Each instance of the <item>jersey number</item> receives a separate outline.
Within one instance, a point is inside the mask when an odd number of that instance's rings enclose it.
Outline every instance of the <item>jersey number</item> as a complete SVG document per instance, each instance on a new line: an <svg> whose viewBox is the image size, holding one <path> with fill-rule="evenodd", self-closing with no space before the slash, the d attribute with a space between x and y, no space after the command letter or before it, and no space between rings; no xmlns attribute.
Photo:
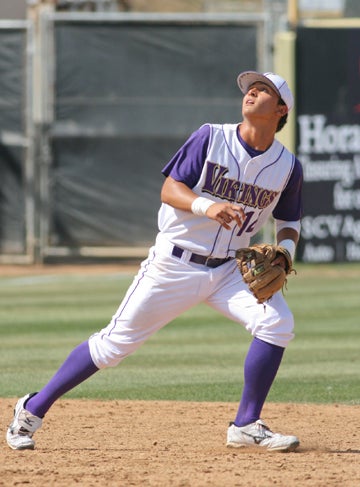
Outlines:
<svg viewBox="0 0 360 487"><path fill-rule="evenodd" d="M252 232L254 228L256 223L257 223L258 219L256 219L252 222L251 223L251 218L252 218L255 212L251 211L252 212L245 213L245 219L241 227L236 235L239 236L240 236L246 231L247 233Z"/></svg>

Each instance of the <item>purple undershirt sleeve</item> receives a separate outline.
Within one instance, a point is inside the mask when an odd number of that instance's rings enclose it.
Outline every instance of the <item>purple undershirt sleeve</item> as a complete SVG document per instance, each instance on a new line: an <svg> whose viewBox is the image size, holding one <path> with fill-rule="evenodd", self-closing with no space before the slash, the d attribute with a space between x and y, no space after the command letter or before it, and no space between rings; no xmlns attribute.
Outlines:
<svg viewBox="0 0 360 487"><path fill-rule="evenodd" d="M273 218L286 221L296 221L300 220L303 214L302 192L303 176L302 167L298 159L295 158L295 164L287 185L282 193L282 194L276 207L273 212Z"/></svg>
<svg viewBox="0 0 360 487"><path fill-rule="evenodd" d="M199 179L206 159L210 135L210 125L203 125L191 135L181 148L176 153L164 168L162 172L165 176L169 176L178 181L182 182L192 189L195 186Z"/></svg>

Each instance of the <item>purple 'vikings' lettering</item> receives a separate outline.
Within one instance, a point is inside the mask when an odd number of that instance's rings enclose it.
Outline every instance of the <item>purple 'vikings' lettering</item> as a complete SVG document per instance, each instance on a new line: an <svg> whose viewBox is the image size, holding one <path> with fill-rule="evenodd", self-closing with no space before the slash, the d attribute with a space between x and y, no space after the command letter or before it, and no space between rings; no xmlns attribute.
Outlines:
<svg viewBox="0 0 360 487"><path fill-rule="evenodd" d="M218 195L227 200L233 202L236 200L240 185L239 181L233 179L223 178L219 186L218 193Z"/></svg>
<svg viewBox="0 0 360 487"><path fill-rule="evenodd" d="M247 206L254 207L261 209L265 208L272 203L272 201L277 197L278 192L273 191L258 187L250 184L244 183L241 187L241 192L237 200L238 203L241 203Z"/></svg>
<svg viewBox="0 0 360 487"><path fill-rule="evenodd" d="M256 198L258 194L261 189L257 186L254 186L250 184L244 183L242 186L242 191L240 195L239 194L238 202L243 204L247 206L255 207Z"/></svg>
<svg viewBox="0 0 360 487"><path fill-rule="evenodd" d="M227 168L213 162L207 161L206 169L205 182L202 188L202 192L208 193L214 196L231 201L243 204L247 206L256 208L263 209L271 204L278 194L278 192L265 189L258 186L246 183L241 183L237 180L224 177L228 172Z"/></svg>
<svg viewBox="0 0 360 487"><path fill-rule="evenodd" d="M217 164L207 161L207 168L205 182L203 188L202 186L202 191L213 195L220 196L218 193L218 189L223 177L228 171L228 169Z"/></svg>
<svg viewBox="0 0 360 487"><path fill-rule="evenodd" d="M278 192L267 190L264 189L258 199L258 207L262 209L265 208L271 204L273 200L277 197L278 193Z"/></svg>
<svg viewBox="0 0 360 487"><path fill-rule="evenodd" d="M235 201L240 187L239 181L232 179L226 178L224 177L228 170L228 169L217 164L207 161L207 168L205 182L204 186L202 187L202 191L227 200L230 201Z"/></svg>

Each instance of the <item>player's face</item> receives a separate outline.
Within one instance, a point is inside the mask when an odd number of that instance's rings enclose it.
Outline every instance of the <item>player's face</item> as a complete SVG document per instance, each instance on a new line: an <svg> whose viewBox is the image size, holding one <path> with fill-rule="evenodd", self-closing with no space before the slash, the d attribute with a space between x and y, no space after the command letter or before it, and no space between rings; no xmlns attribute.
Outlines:
<svg viewBox="0 0 360 487"><path fill-rule="evenodd" d="M261 82L257 82L250 86L248 91L245 95L243 101L243 115L249 115L253 114L265 116L270 116L278 114L280 97L270 86ZM285 110L286 113L286 107Z"/></svg>

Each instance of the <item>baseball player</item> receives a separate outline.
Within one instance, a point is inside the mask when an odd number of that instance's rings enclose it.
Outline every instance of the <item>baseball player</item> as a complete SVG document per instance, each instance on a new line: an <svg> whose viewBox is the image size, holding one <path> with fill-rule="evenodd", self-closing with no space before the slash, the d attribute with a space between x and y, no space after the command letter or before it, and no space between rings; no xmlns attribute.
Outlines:
<svg viewBox="0 0 360 487"><path fill-rule="evenodd" d="M285 348L293 337L293 316L280 291L264 304L259 304L244 282L234 259L236 250L248 246L251 238L261 229L271 216L275 219L277 243L286 249L293 259L299 236L302 211L301 191L302 185L302 168L297 158L275 139L275 133L282 128L293 105L293 96L285 80L276 74L249 71L239 74L237 81L244 96L242 106L243 122L235 124L205 124L193 133L163 169L164 181L161 192L161 205L158 215L159 231L154 244L109 324L73 350L53 377L39 392L25 395L16 404L13 419L7 430L7 443L13 450L34 449L33 433L42 425L43 417L58 398L103 368L116 366L157 331L186 310L203 302L233 321L241 324L253 337L244 364L244 386L237 414L227 430L227 447L244 447L256 445L269 450L293 451L299 444L298 437L272 432L261 418L262 409L281 362ZM279 256L274 263L285 266L284 260Z"/></svg>

